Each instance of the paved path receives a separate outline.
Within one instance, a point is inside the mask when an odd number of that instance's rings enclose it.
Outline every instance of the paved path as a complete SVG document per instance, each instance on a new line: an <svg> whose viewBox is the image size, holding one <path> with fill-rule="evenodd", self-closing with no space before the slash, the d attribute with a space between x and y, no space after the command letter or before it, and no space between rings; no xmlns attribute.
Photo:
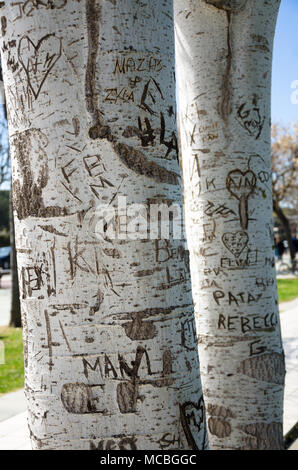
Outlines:
<svg viewBox="0 0 298 470"><path fill-rule="evenodd" d="M31 448L27 423L27 412L23 412L4 421L0 422L0 450L30 450Z"/></svg>
<svg viewBox="0 0 298 470"><path fill-rule="evenodd" d="M285 394L284 401L284 434L288 432L296 423L298 420L298 298L293 301L287 302L280 304L280 313L282 336L286 362Z"/></svg>
<svg viewBox="0 0 298 470"><path fill-rule="evenodd" d="M284 303L280 305L280 313L282 334L286 360L286 371L287 369L285 388L284 413L284 434L288 432L293 425L298 421L298 299L290 302ZM29 433L26 421L26 405L22 390L0 397L0 450L26 450L30 449ZM289 450L298 450L298 439L292 446Z"/></svg>

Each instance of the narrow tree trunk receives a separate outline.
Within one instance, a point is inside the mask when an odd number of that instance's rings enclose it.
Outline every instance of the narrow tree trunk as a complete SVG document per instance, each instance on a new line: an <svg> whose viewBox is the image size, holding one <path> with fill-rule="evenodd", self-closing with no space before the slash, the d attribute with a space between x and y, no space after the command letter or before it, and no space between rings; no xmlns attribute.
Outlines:
<svg viewBox="0 0 298 470"><path fill-rule="evenodd" d="M26 391L29 409L29 424L33 448L42 449L200 449L206 446L204 414L187 256L183 239L137 239L134 211L117 210L118 232L129 221L130 236L120 232L117 239L112 238L113 231L107 221L104 225L106 237L99 230L104 209L116 209L126 196L128 204L141 204L140 213L152 203L181 204L181 186L176 151L174 53L172 2L124 0L120 2L88 0L62 0L54 2L10 3L2 9L2 57L12 153L13 188L17 246L22 306L26 368ZM148 220L139 216L142 225Z"/></svg>
<svg viewBox="0 0 298 470"><path fill-rule="evenodd" d="M10 258L11 264L10 268L11 270L11 298L10 321L9 326L14 327L21 327L21 314L20 299L18 279L17 262L16 250L15 239L15 232L13 212L12 197L12 190L10 196L10 236L11 254Z"/></svg>
<svg viewBox="0 0 298 470"><path fill-rule="evenodd" d="M279 1L251 0L176 0L175 13L180 117L187 232L189 245L195 309L199 324L199 349L202 368L202 381L208 419L210 446L214 449L282 449L282 412L284 373L284 356L281 342L273 248L272 213L272 192L270 176L270 96L272 45Z"/></svg>
<svg viewBox="0 0 298 470"><path fill-rule="evenodd" d="M278 218L284 229L286 238L288 245L291 259L292 271L295 272L296 258L296 252L292 241L292 237L290 223L284 212L280 206L279 205L277 201L273 200L273 208Z"/></svg>

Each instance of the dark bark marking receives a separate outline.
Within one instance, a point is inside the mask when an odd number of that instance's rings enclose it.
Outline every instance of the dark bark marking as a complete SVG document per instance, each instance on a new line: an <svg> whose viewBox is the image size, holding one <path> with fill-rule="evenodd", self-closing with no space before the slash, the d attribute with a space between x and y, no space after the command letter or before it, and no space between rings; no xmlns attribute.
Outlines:
<svg viewBox="0 0 298 470"><path fill-rule="evenodd" d="M205 2L206 3L212 5L217 8L223 10L235 13L241 10L245 7L247 0L204 0Z"/></svg>
<svg viewBox="0 0 298 470"><path fill-rule="evenodd" d="M173 373L172 364L172 355L170 350L166 350L163 354L163 373L162 371L163 376L169 375Z"/></svg>
<svg viewBox="0 0 298 470"><path fill-rule="evenodd" d="M143 153L136 149L123 143L120 142L113 145L114 149L119 157L122 163L128 168L136 173L150 178L160 183L165 183L175 185L179 185L179 175L173 172L168 170L152 161L148 161Z"/></svg>
<svg viewBox="0 0 298 470"><path fill-rule="evenodd" d="M1 31L2 37L4 37L6 33L7 25L7 20L5 16L2 16L1 19Z"/></svg>
<svg viewBox="0 0 298 470"><path fill-rule="evenodd" d="M133 382L127 382L125 383L121 383L117 385L117 400L119 407L120 412L125 414L126 413L136 413L136 407L138 395L138 384Z"/></svg>
<svg viewBox="0 0 298 470"><path fill-rule="evenodd" d="M52 233L59 236L67 237L67 234L65 234L61 232L56 229L51 225L40 225L39 227L45 231Z"/></svg>
<svg viewBox="0 0 298 470"><path fill-rule="evenodd" d="M86 18L88 41L88 55L85 80L85 96L87 109L92 118L94 126L102 127L104 124L102 114L98 107L98 95L96 79L96 67L99 44L99 36L101 16L101 8L97 0L86 0Z"/></svg>
<svg viewBox="0 0 298 470"><path fill-rule="evenodd" d="M143 321L141 312L136 313L131 314L132 321L122 324L126 334L131 340L144 340L153 339L157 334L157 330L152 321Z"/></svg>
<svg viewBox="0 0 298 470"><path fill-rule="evenodd" d="M53 346L51 328L50 321L48 312L45 310L44 314L46 323L46 329L48 342L49 358L49 369L51 372L53 364L52 359L52 348Z"/></svg>
<svg viewBox="0 0 298 470"><path fill-rule="evenodd" d="M227 49L228 51L226 59L226 68L221 89L222 94L222 98L221 102L219 106L219 113L223 120L226 121L232 112L232 91L230 79L230 76L232 64L232 54L230 34L231 30L231 12L227 10L226 12L227 20Z"/></svg>
<svg viewBox="0 0 298 470"><path fill-rule="evenodd" d="M68 383L63 385L61 392L61 400L65 409L70 413L75 414L88 414L93 413L102 414L106 414L108 410L97 410L97 409L94 403L95 400L92 393L92 386L82 383Z"/></svg>
<svg viewBox="0 0 298 470"><path fill-rule="evenodd" d="M45 207L42 196L42 190L47 186L49 175L49 170L47 162L47 156L45 152L48 142L46 135L39 129L32 128L12 136L11 140L14 151L14 155L18 163L18 168L22 181L15 180L13 184L13 205L19 219L24 219L28 217L54 217L64 215L67 213L66 209L55 206L51 206ZM31 160L31 156L34 151L38 153L38 159L39 171L36 179L34 177Z"/></svg>
<svg viewBox="0 0 298 470"><path fill-rule="evenodd" d="M89 315L93 316L96 312L98 312L102 303L104 299L104 295L102 291L99 288L98 291L96 295L95 294L96 299L95 304L91 307L90 308Z"/></svg>
<svg viewBox="0 0 298 470"><path fill-rule="evenodd" d="M72 352L71 348L69 344L68 340L63 327L61 322L59 319L59 325L64 339L66 343L67 347L70 353L71 352Z"/></svg>

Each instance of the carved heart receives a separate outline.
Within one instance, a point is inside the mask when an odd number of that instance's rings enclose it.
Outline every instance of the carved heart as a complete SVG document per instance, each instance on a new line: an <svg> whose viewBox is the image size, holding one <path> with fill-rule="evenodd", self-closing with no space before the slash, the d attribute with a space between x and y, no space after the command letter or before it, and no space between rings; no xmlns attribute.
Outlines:
<svg viewBox="0 0 298 470"><path fill-rule="evenodd" d="M45 36L35 45L28 36L22 37L19 43L18 50L18 58L26 74L29 88L30 88L36 100L47 77L57 62L61 55L62 47L61 40L57 38L53 33Z"/></svg>
<svg viewBox="0 0 298 470"><path fill-rule="evenodd" d="M182 405L179 404L180 412L180 417L183 429L190 449L195 450L200 449L199 444L202 440L200 435L204 430L205 426L205 422L204 403L203 396L201 396L196 404L190 401L186 402ZM205 442L205 435L203 439ZM203 446L205 443L203 441Z"/></svg>
<svg viewBox="0 0 298 470"><path fill-rule="evenodd" d="M237 258L238 258L244 249L247 245L249 239L247 233L242 231L238 231L234 233L230 233L228 232L224 234L223 233L222 240L227 249Z"/></svg>
<svg viewBox="0 0 298 470"><path fill-rule="evenodd" d="M228 173L226 184L228 191L235 197L240 200L242 196L248 197L251 193L252 194L256 185L256 177L254 173L250 170L243 172L239 170L235 170Z"/></svg>

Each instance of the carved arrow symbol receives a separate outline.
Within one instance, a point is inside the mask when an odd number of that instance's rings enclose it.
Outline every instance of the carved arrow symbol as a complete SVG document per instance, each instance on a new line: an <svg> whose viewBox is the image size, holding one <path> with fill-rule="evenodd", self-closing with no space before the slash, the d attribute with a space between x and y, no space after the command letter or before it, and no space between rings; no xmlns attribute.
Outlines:
<svg viewBox="0 0 298 470"><path fill-rule="evenodd" d="M29 88L30 88L36 100L37 99L44 83L51 70L52 70L61 55L62 47L61 39L59 39L53 34L49 34L40 39L36 46L28 36L23 36L20 41L18 47L18 58L26 74Z"/></svg>

